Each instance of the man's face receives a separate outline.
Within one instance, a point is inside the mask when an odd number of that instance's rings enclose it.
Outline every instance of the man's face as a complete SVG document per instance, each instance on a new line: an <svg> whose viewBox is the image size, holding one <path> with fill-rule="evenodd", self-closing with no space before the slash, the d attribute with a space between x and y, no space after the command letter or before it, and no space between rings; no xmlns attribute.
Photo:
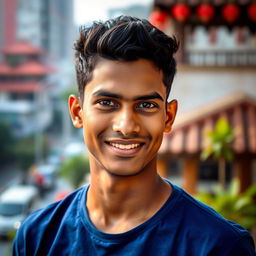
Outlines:
<svg viewBox="0 0 256 256"><path fill-rule="evenodd" d="M70 111L73 123L78 128L83 127L85 141L90 153L90 164L98 170L104 170L114 175L123 176L135 175L148 168L152 168L152 163L155 163L157 152L161 144L164 131L169 131L176 114L176 101L173 101L166 106L166 88L162 81L162 72L157 69L150 61L145 60L141 60L130 62L124 62L102 59L97 64L93 72L92 80L86 85L84 94L83 105L76 96L71 96L69 100Z"/></svg>

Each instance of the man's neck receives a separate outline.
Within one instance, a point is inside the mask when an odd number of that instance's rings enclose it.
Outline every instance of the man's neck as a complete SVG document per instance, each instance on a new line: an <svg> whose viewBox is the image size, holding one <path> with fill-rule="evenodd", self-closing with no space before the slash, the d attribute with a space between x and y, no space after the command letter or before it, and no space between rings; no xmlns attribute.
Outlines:
<svg viewBox="0 0 256 256"><path fill-rule="evenodd" d="M114 176L103 170L95 172L91 170L91 183L87 197L87 206L90 218L93 224L100 230L107 233L120 233L125 232L141 224L153 216L163 205L171 194L171 187L156 173L155 169L143 172L135 176L123 177Z"/></svg>

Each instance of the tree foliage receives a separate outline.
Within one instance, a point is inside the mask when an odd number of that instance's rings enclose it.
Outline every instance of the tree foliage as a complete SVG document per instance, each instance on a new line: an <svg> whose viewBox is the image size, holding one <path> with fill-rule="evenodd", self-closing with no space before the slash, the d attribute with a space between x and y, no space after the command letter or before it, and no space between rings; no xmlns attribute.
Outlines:
<svg viewBox="0 0 256 256"><path fill-rule="evenodd" d="M221 186L217 186L212 193L208 192L199 192L196 197L199 200L210 206L215 209L215 210L226 218L240 224L242 226L247 229L251 229L256 227L256 206L255 202L256 192L256 183L250 187L243 193L239 193L240 189L240 184L238 179L234 179L227 190L224 190Z"/></svg>
<svg viewBox="0 0 256 256"><path fill-rule="evenodd" d="M75 156L70 157L65 161L64 161L60 168L59 172L61 176L62 176L71 184L73 188L78 188L84 180L85 176L85 175L89 173L89 159L82 155L77 155Z"/></svg>
<svg viewBox="0 0 256 256"><path fill-rule="evenodd" d="M212 156L217 160L221 159L219 158L224 158L225 160L230 161L233 159L233 154L231 146L232 143L234 138L234 130L230 125L228 121L224 118L220 118L216 123L214 129L207 132L206 135L208 137L209 141L209 145L203 151L201 156L204 160L211 156Z"/></svg>
<svg viewBox="0 0 256 256"><path fill-rule="evenodd" d="M206 135L208 139L208 146L202 151L201 158L205 161L208 157L212 156L218 161L219 177L219 181L223 188L225 187L226 173L225 164L226 166L226 161L231 161L233 158L232 144L234 137L234 130L230 125L228 121L224 118L219 118L221 119L218 119L215 125L214 129L207 132Z"/></svg>
<svg viewBox="0 0 256 256"><path fill-rule="evenodd" d="M78 93L77 86L73 85L75 86L71 86L61 93L60 98L60 100L67 102L68 99L71 94L78 95Z"/></svg>
<svg viewBox="0 0 256 256"><path fill-rule="evenodd" d="M16 165L23 171L28 171L29 167L34 164L35 160L35 138L34 134L29 136L17 139L13 150L14 152ZM48 154L49 148L47 137L44 133L42 136L42 157L44 157Z"/></svg>
<svg viewBox="0 0 256 256"><path fill-rule="evenodd" d="M13 149L14 147L15 140L13 134L12 136L11 128L8 124L3 122L3 123L0 124L0 134L1 148L0 161L0 165L3 165L7 163L13 159L14 157Z"/></svg>
<svg viewBox="0 0 256 256"><path fill-rule="evenodd" d="M3 166L5 164L14 164L23 171L26 172L31 165L35 162L35 135L32 135L24 137L15 137L12 132L11 126L7 123L0 123L0 135L1 147L0 162L0 166ZM42 153L44 158L48 153L49 149L49 145L46 134L42 134Z"/></svg>

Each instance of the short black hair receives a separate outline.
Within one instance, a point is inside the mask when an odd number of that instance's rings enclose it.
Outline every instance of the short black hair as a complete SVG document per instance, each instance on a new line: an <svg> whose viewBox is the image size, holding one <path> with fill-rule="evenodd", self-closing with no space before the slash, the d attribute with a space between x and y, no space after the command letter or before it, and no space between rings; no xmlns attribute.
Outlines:
<svg viewBox="0 0 256 256"><path fill-rule="evenodd" d="M175 37L168 36L145 19L141 19L129 16L119 16L119 17L102 22L93 22L92 26L86 27L84 26L80 28L80 38L74 43L75 53L75 60L76 72L79 94L83 98L85 85L92 79L92 74L97 62L101 57L109 60L128 61L134 61L140 59L145 59L150 61L163 72L163 82L167 90L167 97L168 97L176 70L176 62L173 55L178 50L178 43Z"/></svg>

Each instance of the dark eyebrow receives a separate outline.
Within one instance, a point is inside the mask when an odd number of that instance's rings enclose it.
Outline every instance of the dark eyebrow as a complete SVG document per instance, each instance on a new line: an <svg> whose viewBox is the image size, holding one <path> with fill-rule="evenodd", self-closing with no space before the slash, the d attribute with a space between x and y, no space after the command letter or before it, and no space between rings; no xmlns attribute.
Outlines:
<svg viewBox="0 0 256 256"><path fill-rule="evenodd" d="M94 92L93 95L95 97L109 97L114 98L123 99L123 96L122 96L118 94L112 93L107 91L101 90Z"/></svg>
<svg viewBox="0 0 256 256"><path fill-rule="evenodd" d="M164 101L164 99L156 92L153 93L148 95L146 95L140 96L135 98L135 100L144 100L157 99L161 99L159 100Z"/></svg>
<svg viewBox="0 0 256 256"><path fill-rule="evenodd" d="M98 97L107 97L121 99L125 99L122 95L113 93L104 90L100 90L93 93L93 96ZM144 95L133 98L133 100L145 100L160 99L161 101L165 101L164 100L161 95L156 92L154 92L154 93L146 95Z"/></svg>

